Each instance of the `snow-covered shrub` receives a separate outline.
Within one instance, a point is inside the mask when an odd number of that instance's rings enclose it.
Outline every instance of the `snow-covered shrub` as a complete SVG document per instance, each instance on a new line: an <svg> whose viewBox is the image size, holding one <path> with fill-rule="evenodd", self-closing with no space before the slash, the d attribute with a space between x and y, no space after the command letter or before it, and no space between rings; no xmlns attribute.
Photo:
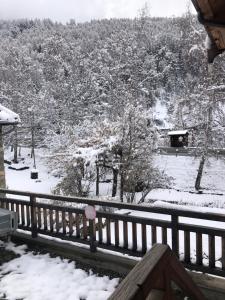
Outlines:
<svg viewBox="0 0 225 300"><path fill-rule="evenodd" d="M92 170L86 166L83 159L79 158L78 160L77 158L76 164L69 165L67 166L65 171L65 175L61 182L57 185L54 191L57 194L61 194L69 196L74 196L85 197L89 196L90 188L95 176Z"/></svg>

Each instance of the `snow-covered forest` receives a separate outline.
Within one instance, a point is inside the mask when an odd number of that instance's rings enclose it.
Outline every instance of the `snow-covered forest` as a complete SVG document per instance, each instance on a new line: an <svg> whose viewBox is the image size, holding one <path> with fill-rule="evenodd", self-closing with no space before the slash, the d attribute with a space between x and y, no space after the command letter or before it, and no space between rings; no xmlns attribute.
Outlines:
<svg viewBox="0 0 225 300"><path fill-rule="evenodd" d="M125 19L116 19L95 21L79 24L72 21L65 25L47 20L0 21L0 102L19 114L22 122L15 132L6 138L5 144L24 147L31 145L31 136L33 131L36 148L45 147L48 152L48 164L55 173L63 176L56 190L60 193L85 196L89 194L90 182L106 180L108 171L113 179L112 196L118 195L118 174L120 174L120 192L128 193L131 201L134 193L142 191L142 199L154 187L160 188L169 185L170 179L152 165L152 152L157 146L161 129L166 128L174 129L189 128L198 129L195 146L205 146L224 147L224 122L225 118L224 103L225 80L224 76L225 60L217 57L213 67L213 72L209 72L206 61L205 46L206 34L204 28L197 22L196 17L189 14L178 18L150 18L143 13L135 20Z"/></svg>

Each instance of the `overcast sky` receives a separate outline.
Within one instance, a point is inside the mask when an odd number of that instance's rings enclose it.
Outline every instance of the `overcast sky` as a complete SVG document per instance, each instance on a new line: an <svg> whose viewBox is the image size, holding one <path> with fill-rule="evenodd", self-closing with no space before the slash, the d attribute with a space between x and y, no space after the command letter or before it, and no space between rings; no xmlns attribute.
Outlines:
<svg viewBox="0 0 225 300"><path fill-rule="evenodd" d="M138 13L143 6L147 3L149 7L150 15L153 16L170 16L174 15L176 16L181 15L187 10L187 3L191 0L116 0L0 0L0 19L36 18L48 18L65 23L71 19L74 19L78 22L88 21L92 19L96 19L116 17L118 18L123 17L128 17L132 18L138 15ZM190 7L194 11L191 3Z"/></svg>

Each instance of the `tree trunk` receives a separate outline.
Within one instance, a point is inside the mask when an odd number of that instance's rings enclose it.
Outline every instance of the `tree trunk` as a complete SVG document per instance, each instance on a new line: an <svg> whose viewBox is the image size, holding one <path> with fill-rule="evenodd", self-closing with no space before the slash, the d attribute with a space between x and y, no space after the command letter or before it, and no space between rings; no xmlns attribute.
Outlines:
<svg viewBox="0 0 225 300"><path fill-rule="evenodd" d="M99 167L96 162L96 196L99 196Z"/></svg>
<svg viewBox="0 0 225 300"><path fill-rule="evenodd" d="M15 135L14 138L14 143L13 147L14 151L14 157L13 161L14 163L18 163L18 141L17 128L18 127L14 126Z"/></svg>
<svg viewBox="0 0 225 300"><path fill-rule="evenodd" d="M121 167L120 172L120 201L123 202L123 194L124 184L123 171Z"/></svg>
<svg viewBox="0 0 225 300"><path fill-rule="evenodd" d="M0 188L5 188L6 185L5 180L4 161L4 156L3 141L2 130L2 126L0 126Z"/></svg>
<svg viewBox="0 0 225 300"><path fill-rule="evenodd" d="M205 161L205 157L206 156L202 155L199 166L197 175L195 183L195 189L198 190L200 189L200 186L202 177L203 171Z"/></svg>
<svg viewBox="0 0 225 300"><path fill-rule="evenodd" d="M113 182L112 193L112 197L115 197L117 192L117 188L118 174L118 169L114 169L113 167Z"/></svg>
<svg viewBox="0 0 225 300"><path fill-rule="evenodd" d="M35 149L35 141L34 134L35 136L34 128L34 124L31 129L32 139L32 145L31 154L31 158L33 158L33 166L36 170L36 164Z"/></svg>

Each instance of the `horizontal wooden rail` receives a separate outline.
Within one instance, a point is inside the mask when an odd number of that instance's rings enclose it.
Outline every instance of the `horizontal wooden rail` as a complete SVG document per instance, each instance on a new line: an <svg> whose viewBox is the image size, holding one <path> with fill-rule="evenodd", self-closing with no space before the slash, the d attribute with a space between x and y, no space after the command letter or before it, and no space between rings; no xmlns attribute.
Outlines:
<svg viewBox="0 0 225 300"><path fill-rule="evenodd" d="M59 201L71 203L80 203L84 204L110 207L120 209L126 209L130 210L150 212L159 214L172 215L182 217L189 217L193 218L211 220L224 222L225 215L217 213L199 212L191 210L185 209L179 209L163 208L152 206L137 205L133 204L110 201L97 200L93 198L72 197L37 193L22 191L4 189L0 189L0 194L7 194L28 197L29 199L32 195L33 197L42 199L49 200Z"/></svg>
<svg viewBox="0 0 225 300"><path fill-rule="evenodd" d="M137 256L143 256L156 243L168 244L179 259L189 268L221 276L225 276L225 215L220 214L199 212L188 210L172 209L107 201L103 201L76 197L66 197L54 195L43 194L1 189L0 206L18 213L19 228L31 232L34 239L40 233L50 236L91 245L92 250L98 247ZM91 205L96 207L96 218L92 221L87 219L85 215L85 205ZM199 220L208 220L203 222L202 225L199 225ZM121 213L120 209L125 209L125 214ZM7 198L7 195L13 195L13 198ZM190 218L191 220L185 222L185 218ZM219 226L216 227L214 222L218 222ZM22 195L25 199L20 199Z"/></svg>

